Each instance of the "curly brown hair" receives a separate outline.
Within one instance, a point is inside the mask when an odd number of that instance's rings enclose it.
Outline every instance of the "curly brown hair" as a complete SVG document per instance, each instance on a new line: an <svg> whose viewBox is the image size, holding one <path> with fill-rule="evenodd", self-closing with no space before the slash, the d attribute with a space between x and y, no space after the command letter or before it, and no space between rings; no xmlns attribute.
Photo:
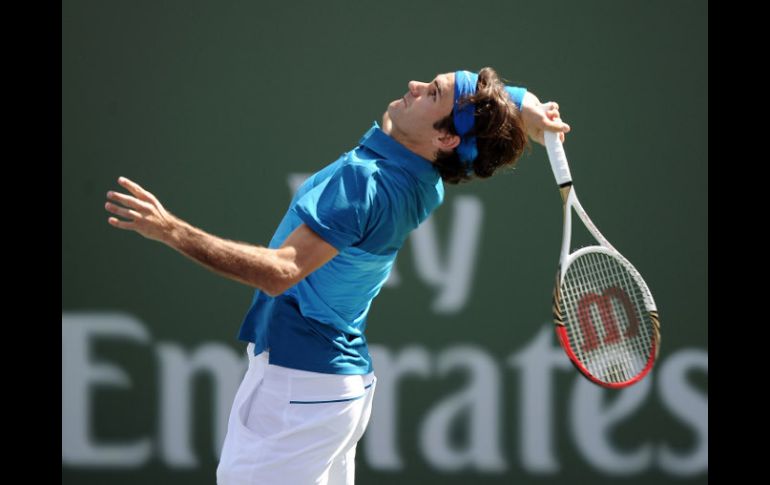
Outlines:
<svg viewBox="0 0 770 485"><path fill-rule="evenodd" d="M434 164L445 183L456 184L471 181L473 177L484 178L490 177L500 168L506 166L513 167L528 145L528 139L520 113L511 99L502 82L493 68L485 67L479 71L476 94L460 100L461 106L467 103L475 104L474 127L466 136L476 136L478 155L474 161L472 173L468 175L466 167L460 160L455 149L450 152L438 151ZM457 135L453 119L453 113L433 124L435 129Z"/></svg>

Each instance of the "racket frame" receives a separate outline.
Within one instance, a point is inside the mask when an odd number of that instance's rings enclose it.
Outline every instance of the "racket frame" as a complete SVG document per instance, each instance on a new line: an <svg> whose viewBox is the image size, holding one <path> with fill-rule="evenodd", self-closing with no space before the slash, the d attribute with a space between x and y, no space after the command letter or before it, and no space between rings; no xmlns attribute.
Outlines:
<svg viewBox="0 0 770 485"><path fill-rule="evenodd" d="M571 174L564 150L557 133L546 131L544 138L549 160L562 197L564 212L562 242L559 267L557 272L553 295L553 315L556 333L560 343L570 360L583 376L602 387L618 389L629 386L639 381L649 373L659 353L660 335L660 324L656 305L649 289L638 271L601 233L583 208L573 187ZM603 253L615 259L627 270L641 291L645 308L652 323L654 333L650 354L644 368L630 380L617 383L605 382L594 376L580 361L569 343L564 314L561 307L561 290L568 268L573 261L587 253ZM573 208L585 226L600 245L587 246L570 253L572 230L572 212Z"/></svg>

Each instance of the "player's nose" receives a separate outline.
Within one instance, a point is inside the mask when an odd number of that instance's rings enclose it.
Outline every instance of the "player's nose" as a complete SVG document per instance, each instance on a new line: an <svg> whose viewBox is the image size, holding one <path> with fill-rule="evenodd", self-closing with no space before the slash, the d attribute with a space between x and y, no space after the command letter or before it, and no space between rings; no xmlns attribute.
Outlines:
<svg viewBox="0 0 770 485"><path fill-rule="evenodd" d="M424 83L423 83L416 81L410 81L408 84L409 91L411 95L415 97L419 96L421 90Z"/></svg>

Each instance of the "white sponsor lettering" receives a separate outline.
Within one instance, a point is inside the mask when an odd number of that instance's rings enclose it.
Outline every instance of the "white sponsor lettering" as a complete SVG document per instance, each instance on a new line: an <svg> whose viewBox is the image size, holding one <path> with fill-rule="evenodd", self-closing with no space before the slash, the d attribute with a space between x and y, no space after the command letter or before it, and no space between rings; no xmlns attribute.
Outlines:
<svg viewBox="0 0 770 485"><path fill-rule="evenodd" d="M131 443L98 443L93 439L92 418L94 414L92 396L92 390L96 387L127 388L131 387L131 379L123 369L105 362L95 362L92 357L92 342L99 338L147 343L151 340L143 324L136 318L120 313L86 313L68 314L62 313L62 462L68 466L130 468L144 465L151 455L151 441L148 437Z"/></svg>
<svg viewBox="0 0 770 485"><path fill-rule="evenodd" d="M503 402L503 366L483 347L456 344L434 352L421 345L409 345L397 351L381 345L370 345L378 381L373 416L363 440L363 457L370 468L386 471L402 471L419 459L441 472L472 471L483 474L502 473L516 461L531 475L556 475L561 471L557 444L571 439L588 467L605 476L635 476L655 470L674 476L694 476L708 471L708 396L686 379L692 373L708 373L708 352L698 349L680 349L659 363L654 373L630 388L613 392L593 385L575 371L554 339L552 323L541 326L531 340L504 360L520 379L516 405ZM232 400L248 363L245 352L235 352L224 344L207 342L186 353L176 344L165 342L155 344L158 366L158 429L150 436L105 442L94 441L95 417L92 394L95 387L131 388L130 372L103 358L97 360L92 349L98 340L124 341L149 346L153 343L144 323L123 313L82 313L62 313L62 464L74 468L140 468L147 465L154 456L171 469L187 469L200 466L193 438L195 426L212 426L215 441L209 452L219 455ZM633 418L658 395L662 406L683 426L692 431L694 442L685 449L660 441L658 436L640 435L632 448L613 443L613 429ZM458 372L468 377L461 389L434 397L428 408L419 412L403 405L411 399L398 390L403 380L440 380ZM192 380L203 373L212 385L213 413L210 420L194 419ZM416 433L420 457L401 455L399 432ZM569 395L557 395L555 376L568 371L575 379ZM403 430L399 408L421 413L417 430ZM506 453L504 440L514 432L520 461ZM450 440L450 429L458 424L466 428L462 443ZM558 412L565 414L566 427L553 425ZM509 408L520 409L516 417L503 412Z"/></svg>

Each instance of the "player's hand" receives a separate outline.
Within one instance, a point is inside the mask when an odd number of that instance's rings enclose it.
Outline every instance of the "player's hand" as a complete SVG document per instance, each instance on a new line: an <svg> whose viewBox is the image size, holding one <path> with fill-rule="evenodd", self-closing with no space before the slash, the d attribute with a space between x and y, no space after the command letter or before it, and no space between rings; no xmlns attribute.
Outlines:
<svg viewBox="0 0 770 485"><path fill-rule="evenodd" d="M559 138L563 143L565 140L565 134L571 130L570 126L562 121L560 116L558 103L554 102L541 103L535 95L528 91L523 98L521 112L525 127L528 135L534 140L544 146L544 130L554 131L559 133Z"/></svg>
<svg viewBox="0 0 770 485"><path fill-rule="evenodd" d="M122 229L134 231L149 239L166 243L170 238L178 220L164 208L155 196L134 182L124 177L119 177L118 183L129 191L133 196L111 191L107 192L107 198L114 202L105 203L105 209L110 212L127 220L123 220L116 217L109 217L108 221L112 226Z"/></svg>

